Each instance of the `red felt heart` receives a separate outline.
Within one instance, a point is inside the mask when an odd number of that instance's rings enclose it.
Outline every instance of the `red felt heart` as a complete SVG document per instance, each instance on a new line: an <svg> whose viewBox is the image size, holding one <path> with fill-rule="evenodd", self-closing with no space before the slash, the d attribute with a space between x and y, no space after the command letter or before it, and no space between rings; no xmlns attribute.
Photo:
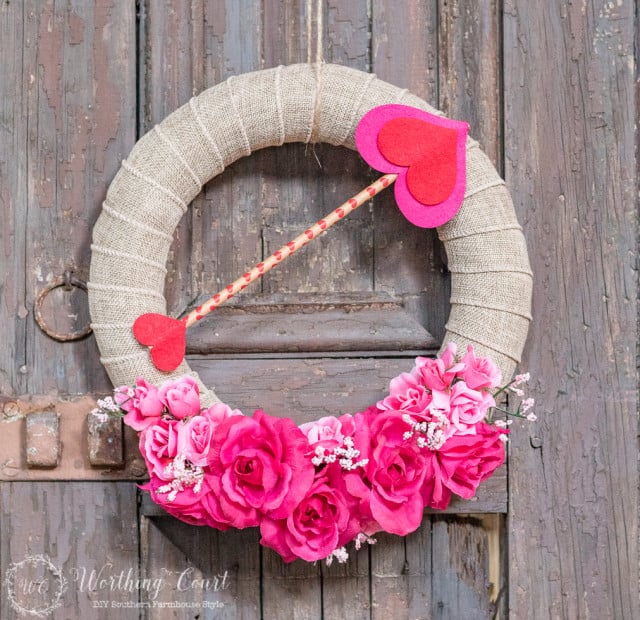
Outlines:
<svg viewBox="0 0 640 620"><path fill-rule="evenodd" d="M147 313L138 317L134 323L133 328L134 337L142 344L151 348L151 358L155 366L161 371L168 372L175 370L184 359L186 348L186 325L184 320L174 319L165 315L154 313Z"/></svg>
<svg viewBox="0 0 640 620"><path fill-rule="evenodd" d="M439 126L416 118L400 117L388 121L379 131L377 141L380 152L388 160L394 164L408 168L407 175L407 185L414 198L424 205L436 205L445 201L452 193L456 180L456 153L458 133L455 129Z"/></svg>

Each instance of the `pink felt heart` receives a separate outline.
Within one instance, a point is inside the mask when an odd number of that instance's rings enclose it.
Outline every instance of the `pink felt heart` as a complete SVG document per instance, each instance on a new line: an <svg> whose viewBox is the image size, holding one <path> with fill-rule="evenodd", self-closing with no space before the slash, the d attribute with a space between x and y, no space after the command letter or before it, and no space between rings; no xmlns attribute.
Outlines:
<svg viewBox="0 0 640 620"><path fill-rule="evenodd" d="M155 366L161 371L168 372L175 370L184 359L186 348L186 325L184 320L178 320L158 313L147 313L138 317L133 325L133 335L142 344L151 348L151 358Z"/></svg>
<svg viewBox="0 0 640 620"><path fill-rule="evenodd" d="M443 127L414 118L400 117L389 121L379 130L377 142L380 152L388 161L403 167L407 167L407 185L412 195L420 202L427 205L436 205L445 201L454 189L456 177L456 154L457 130Z"/></svg>
<svg viewBox="0 0 640 620"><path fill-rule="evenodd" d="M413 224L423 227L434 227L442 225L456 214L464 198L466 179L466 140L468 125L463 122L442 118L412 107L394 104L375 107L363 117L356 130L356 144L361 155L370 166L385 173L398 173L398 178L395 184L395 197L400 210Z"/></svg>

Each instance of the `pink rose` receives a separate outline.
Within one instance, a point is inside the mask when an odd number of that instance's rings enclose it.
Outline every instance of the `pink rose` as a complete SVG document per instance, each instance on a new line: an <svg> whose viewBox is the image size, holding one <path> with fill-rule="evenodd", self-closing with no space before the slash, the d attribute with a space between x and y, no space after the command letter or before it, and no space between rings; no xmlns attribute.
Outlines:
<svg viewBox="0 0 640 620"><path fill-rule="evenodd" d="M442 510L448 506L452 492L466 499L473 497L479 484L493 473L505 460L504 444L500 438L506 431L482 422L476 426L477 431L476 435L455 435L446 441L440 450L428 452L427 474L423 492L425 504L435 509Z"/></svg>
<svg viewBox="0 0 640 620"><path fill-rule="evenodd" d="M417 529L421 523L424 506L422 491L426 467L425 449L419 449L415 441L407 441L403 434L411 430L410 426L402 419L406 412L386 411L376 415L356 414L355 448L361 451L359 458L368 458L369 462L362 473L359 468L344 474L347 490L355 497L359 499L365 533L372 533L376 531L374 524L366 520L370 517L383 530L403 536Z"/></svg>
<svg viewBox="0 0 640 620"><path fill-rule="evenodd" d="M215 504L215 499L212 495L211 490L205 483L197 493L192 486L188 486L176 493L174 498L170 499L170 491L160 493L159 489L167 484L165 480L152 476L146 485L141 486L141 490L149 490L152 500L159 505L169 514L191 525L206 526L213 527L223 531L229 529L227 524L217 520L211 510L211 501Z"/></svg>
<svg viewBox="0 0 640 620"><path fill-rule="evenodd" d="M178 453L182 455L195 466L206 466L210 447L215 427L215 423L207 417L201 416L194 416L178 425Z"/></svg>
<svg viewBox="0 0 640 620"><path fill-rule="evenodd" d="M114 400L123 410L127 412L123 419L126 424L137 431L142 431L150 425L155 424L163 413L164 404L159 395L157 387L148 383L139 377L134 388L130 388L123 386L116 389L114 393Z"/></svg>
<svg viewBox="0 0 640 620"><path fill-rule="evenodd" d="M342 546L354 538L359 533L359 521L353 512L355 502L346 492L341 474L340 466L336 463L325 468L317 475L306 495L286 519L275 520L267 517L263 518L260 529L262 535L261 544L273 548L282 556L285 562L290 562L298 558L308 561L314 561L326 558L337 548Z"/></svg>
<svg viewBox="0 0 640 620"><path fill-rule="evenodd" d="M355 426L352 415L345 414L338 418L331 416L323 417L313 422L302 424L299 428L306 436L310 449L309 453L314 453L317 447L322 447L326 452L331 452L336 448L342 446L345 438L352 436L355 430Z"/></svg>
<svg viewBox="0 0 640 620"><path fill-rule="evenodd" d="M474 352L473 345L468 345L468 351L461 360L465 367L461 375L464 380L471 389L495 388L501 385L501 371L490 358L484 357L476 357Z"/></svg>
<svg viewBox="0 0 640 620"><path fill-rule="evenodd" d="M263 514L275 519L287 518L310 488L314 477L314 467L306 456L308 445L306 437L290 419L273 418L258 409L253 417L231 416L216 428L212 447L209 454L210 480L213 489L220 502L221 509L232 526L239 528L257 526Z"/></svg>
<svg viewBox="0 0 640 620"><path fill-rule="evenodd" d="M210 418L216 425L232 416L238 416L243 415L241 411L236 409L232 409L224 403L219 402L214 404L207 409L202 410L200 415Z"/></svg>
<svg viewBox="0 0 640 620"><path fill-rule="evenodd" d="M422 384L430 390L445 392L451 385L453 381L464 368L464 365L460 363L452 365L447 364L449 356L448 355L447 360L440 358L435 359L422 357L416 358L416 364L411 374Z"/></svg>
<svg viewBox="0 0 640 620"><path fill-rule="evenodd" d="M140 434L139 443L139 448L141 453L145 459L150 475L155 476L163 480L168 479L164 469L169 465L178 454L178 446L179 424L183 424L175 420L164 418L159 418L155 424L149 426Z"/></svg>
<svg viewBox="0 0 640 620"><path fill-rule="evenodd" d="M449 342L439 357L440 357L445 365L445 368L449 368L455 365L456 362L457 346L454 342Z"/></svg>
<svg viewBox="0 0 640 620"><path fill-rule="evenodd" d="M451 390L450 397L450 406L449 417L452 426L451 428L452 434L475 434L476 425L486 417L489 408L495 406L495 402L493 398L489 393L476 391L469 388L464 381L459 381L454 384Z"/></svg>
<svg viewBox="0 0 640 620"><path fill-rule="evenodd" d="M243 415L237 410L233 410L228 406L222 403L217 403L203 411L201 415L196 415L184 420L182 424L178 425L178 453L182 455L194 465L203 467L207 465L209 451L215 428L223 421L234 415Z"/></svg>
<svg viewBox="0 0 640 620"><path fill-rule="evenodd" d="M196 415L200 412L200 406L199 389L195 380L189 376L185 376L175 380L171 380L164 383L159 389L159 396L166 406L168 410L175 418L180 419Z"/></svg>
<svg viewBox="0 0 640 620"><path fill-rule="evenodd" d="M426 389L417 376L407 373L403 373L391 380L390 385L389 395L385 398L377 403L378 408L382 410L390 410L403 411L423 417L429 417L428 409L433 399L431 393Z"/></svg>

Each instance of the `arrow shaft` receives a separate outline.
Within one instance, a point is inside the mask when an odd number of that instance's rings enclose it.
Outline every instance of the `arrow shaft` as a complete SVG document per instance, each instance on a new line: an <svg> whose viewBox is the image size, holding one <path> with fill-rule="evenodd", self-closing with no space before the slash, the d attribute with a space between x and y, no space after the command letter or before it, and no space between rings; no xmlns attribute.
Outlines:
<svg viewBox="0 0 640 620"><path fill-rule="evenodd" d="M266 273L342 219L364 204L396 180L398 174L385 174L307 229L292 240L214 295L207 301L190 312L185 318L187 328L191 326L239 292L251 283L260 278Z"/></svg>

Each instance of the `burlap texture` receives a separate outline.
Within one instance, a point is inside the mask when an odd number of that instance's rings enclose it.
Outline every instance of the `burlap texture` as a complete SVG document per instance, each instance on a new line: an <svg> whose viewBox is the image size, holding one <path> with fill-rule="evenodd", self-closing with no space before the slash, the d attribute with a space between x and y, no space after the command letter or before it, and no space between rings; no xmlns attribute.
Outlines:
<svg viewBox="0 0 640 620"><path fill-rule="evenodd" d="M139 376L156 383L188 373L197 377L184 362L174 373L162 373L153 366L147 348L136 343L130 328L137 317L146 312L166 313L164 290L165 266L174 230L189 203L201 190L201 186L239 158L256 150L289 142L326 142L355 149L354 132L359 121L370 108L387 103L402 103L440 114L417 96L377 79L374 75L331 64L299 64L240 75L208 89L174 112L137 143L111 184L93 234L89 295L92 324L104 365L114 385L132 384ZM461 349L472 342L479 353L493 357L507 379L511 376L522 352L530 318L531 275L525 243L508 192L493 166L472 138L467 143L467 194L458 215L437 231L445 246L452 275L452 306L444 342L455 341ZM214 393L201 384L205 404L218 400Z"/></svg>

